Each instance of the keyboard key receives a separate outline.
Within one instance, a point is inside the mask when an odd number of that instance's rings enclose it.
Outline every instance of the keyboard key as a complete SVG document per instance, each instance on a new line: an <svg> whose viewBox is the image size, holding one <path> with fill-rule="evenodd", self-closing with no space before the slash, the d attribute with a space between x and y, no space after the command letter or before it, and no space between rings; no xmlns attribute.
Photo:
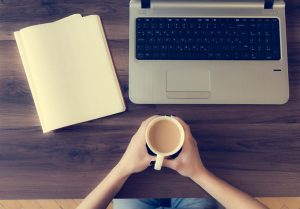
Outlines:
<svg viewBox="0 0 300 209"><path fill-rule="evenodd" d="M144 45L137 45L136 49L138 50L136 51L144 51Z"/></svg>
<svg viewBox="0 0 300 209"><path fill-rule="evenodd" d="M159 60L160 58L160 53L153 53L152 58L155 59Z"/></svg>
<svg viewBox="0 0 300 209"><path fill-rule="evenodd" d="M265 48L266 53L267 52L271 52L272 50L272 46L270 45L266 45Z"/></svg>
<svg viewBox="0 0 300 209"><path fill-rule="evenodd" d="M145 45L144 49L146 53L147 52L151 52L152 50L152 46L150 45Z"/></svg>
<svg viewBox="0 0 300 209"><path fill-rule="evenodd" d="M266 53L265 54L265 59L270 60L274 59L273 58L273 54L270 52Z"/></svg>
<svg viewBox="0 0 300 209"><path fill-rule="evenodd" d="M160 51L160 46L158 45L153 45L152 50L155 52Z"/></svg>
<svg viewBox="0 0 300 209"><path fill-rule="evenodd" d="M160 53L160 59L167 59L168 58L168 54L166 53Z"/></svg>
<svg viewBox="0 0 300 209"><path fill-rule="evenodd" d="M137 33L137 37L140 38L144 38L146 35L145 31L138 31Z"/></svg>
<svg viewBox="0 0 300 209"><path fill-rule="evenodd" d="M242 54L241 52L241 57L239 57L243 60L249 60L250 56L251 55L247 52L243 52Z"/></svg>
<svg viewBox="0 0 300 209"><path fill-rule="evenodd" d="M138 38L137 41L137 43L141 43L139 44L145 43L145 38Z"/></svg>
<svg viewBox="0 0 300 209"><path fill-rule="evenodd" d="M253 52L257 52L258 50L258 49L257 45L251 45L250 47L250 51Z"/></svg>
<svg viewBox="0 0 300 209"><path fill-rule="evenodd" d="M152 58L152 54L150 52L146 52L144 55L145 59L151 59Z"/></svg>
<svg viewBox="0 0 300 209"><path fill-rule="evenodd" d="M168 46L166 45L161 45L160 47L160 51L164 52L168 51Z"/></svg>
<svg viewBox="0 0 300 209"><path fill-rule="evenodd" d="M144 53L142 52L137 52L136 56L138 60L139 59L144 59Z"/></svg>

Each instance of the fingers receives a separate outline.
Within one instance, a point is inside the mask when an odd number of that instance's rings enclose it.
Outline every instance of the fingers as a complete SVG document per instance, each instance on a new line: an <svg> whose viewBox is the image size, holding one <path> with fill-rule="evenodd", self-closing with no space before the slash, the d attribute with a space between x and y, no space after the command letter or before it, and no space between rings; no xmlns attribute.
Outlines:
<svg viewBox="0 0 300 209"><path fill-rule="evenodd" d="M149 162L148 166L151 166L155 164L156 156L152 156L148 155L147 160L148 164Z"/></svg>
<svg viewBox="0 0 300 209"><path fill-rule="evenodd" d="M171 169L176 170L177 168L177 162L174 160L172 160L164 159L163 164L164 167L167 167Z"/></svg>
<svg viewBox="0 0 300 209"><path fill-rule="evenodd" d="M190 128L188 124L187 124L180 118L176 116L177 117L175 117L177 121L178 119L178 122L182 125L185 132L190 132Z"/></svg>
<svg viewBox="0 0 300 209"><path fill-rule="evenodd" d="M148 160L151 161L155 161L156 160L156 156L148 155Z"/></svg>
<svg viewBox="0 0 300 209"><path fill-rule="evenodd" d="M190 129L189 125L184 122L181 118L177 117L175 117L177 121L181 124L184 130L185 138L184 144L183 147L185 147L187 143L188 143L193 140L192 134Z"/></svg>
<svg viewBox="0 0 300 209"><path fill-rule="evenodd" d="M141 127L146 127L150 122L151 121L156 118L160 116L158 115L154 115L148 118L142 122Z"/></svg>
<svg viewBox="0 0 300 209"><path fill-rule="evenodd" d="M160 116L156 115L153 115L155 116L152 116L143 121L140 126L137 132L137 134L144 134L144 131L145 133L146 128L150 122L151 121L155 118Z"/></svg>

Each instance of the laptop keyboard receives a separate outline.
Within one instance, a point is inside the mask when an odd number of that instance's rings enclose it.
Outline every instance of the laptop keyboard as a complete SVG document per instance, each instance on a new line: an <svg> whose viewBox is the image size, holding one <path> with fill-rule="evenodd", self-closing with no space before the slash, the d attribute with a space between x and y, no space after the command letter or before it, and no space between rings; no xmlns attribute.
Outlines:
<svg viewBox="0 0 300 209"><path fill-rule="evenodd" d="M141 60L280 60L281 56L280 51L280 45L279 20L276 18L136 18L136 59Z"/></svg>

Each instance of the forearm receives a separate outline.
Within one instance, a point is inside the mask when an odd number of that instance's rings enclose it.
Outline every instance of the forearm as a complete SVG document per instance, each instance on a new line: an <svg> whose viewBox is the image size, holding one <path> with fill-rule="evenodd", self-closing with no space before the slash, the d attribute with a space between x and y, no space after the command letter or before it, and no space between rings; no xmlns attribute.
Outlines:
<svg viewBox="0 0 300 209"><path fill-rule="evenodd" d="M194 176L192 179L195 182L207 192L212 196L226 208L229 209L241 209L239 208L248 209L266 209L266 207L256 200L247 194L232 186L227 183L210 172L206 170L205 171Z"/></svg>
<svg viewBox="0 0 300 209"><path fill-rule="evenodd" d="M119 165L117 165L93 191L89 194L77 208L78 209L105 209L117 193L121 188L129 176L128 172L123 170Z"/></svg>

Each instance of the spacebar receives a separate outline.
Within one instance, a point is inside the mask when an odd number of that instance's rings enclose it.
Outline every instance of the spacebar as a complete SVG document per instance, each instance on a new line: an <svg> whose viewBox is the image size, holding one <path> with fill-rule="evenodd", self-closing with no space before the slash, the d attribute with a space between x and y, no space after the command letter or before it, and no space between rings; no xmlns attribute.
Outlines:
<svg viewBox="0 0 300 209"><path fill-rule="evenodd" d="M168 55L168 59L173 60L199 60L208 59L208 57L207 53L199 53L189 52L185 52L183 53L169 53Z"/></svg>

